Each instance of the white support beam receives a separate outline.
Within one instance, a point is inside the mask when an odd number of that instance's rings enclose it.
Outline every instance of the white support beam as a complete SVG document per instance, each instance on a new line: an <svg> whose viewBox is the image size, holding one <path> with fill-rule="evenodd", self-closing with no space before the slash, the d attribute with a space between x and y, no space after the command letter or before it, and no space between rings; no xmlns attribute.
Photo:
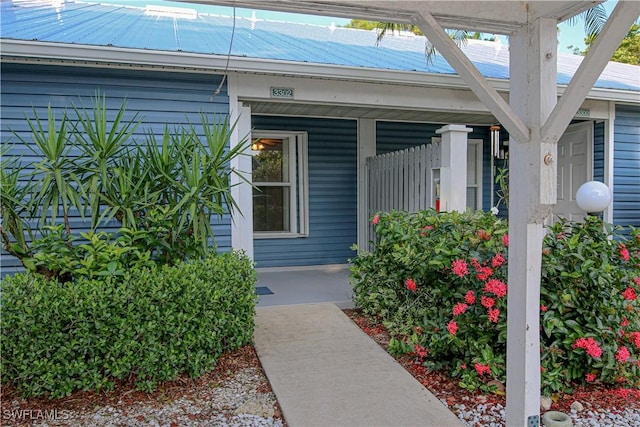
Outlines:
<svg viewBox="0 0 640 427"><path fill-rule="evenodd" d="M640 14L640 2L636 0L632 1L625 1L621 0L616 5L603 29L596 39L574 75L567 88L557 104L542 130L542 139L557 141L573 118L576 112L595 83L631 26Z"/></svg>
<svg viewBox="0 0 640 427"><path fill-rule="evenodd" d="M604 182L612 192L614 198L615 198L614 187L614 171L615 149L614 145L616 106L615 102L609 102L609 117L604 123ZM614 204L613 200L603 212L603 219L605 222L613 224L614 220Z"/></svg>
<svg viewBox="0 0 640 427"><path fill-rule="evenodd" d="M530 131L521 118L513 112L509 105L488 82L445 31L438 22L430 13L425 11L420 13L412 18L414 24L418 26L428 39L468 85L476 95L490 110L499 121L508 131L511 136L521 141L529 141Z"/></svg>
<svg viewBox="0 0 640 427"><path fill-rule="evenodd" d="M233 250L243 250L250 259L254 260L253 239L253 191L250 183L252 174L252 160L250 146L242 155L234 157L231 161L231 167L242 174L247 181L235 174L231 174L231 194L239 208L232 217L231 241ZM237 123L232 132L230 144L232 147L242 142L251 135L251 108L238 101L238 78L234 75L229 75L227 82L229 96L230 114L231 123Z"/></svg>
<svg viewBox="0 0 640 427"><path fill-rule="evenodd" d="M368 157L372 157L376 155L376 121L373 119L365 119L359 118L357 124L357 175L358 189L357 217L358 230L357 239L359 248L365 250L369 250L369 218L368 207L369 203L368 196L369 192L366 165L366 161Z"/></svg>
<svg viewBox="0 0 640 427"><path fill-rule="evenodd" d="M557 102L556 19L535 19L510 37L510 82L511 90L510 103L513 109L526 123L531 130L531 138L527 141L520 141L512 137L510 141L509 212L509 249L507 315L507 389L506 426L538 426L540 421L540 295L542 240L545 234L544 222L550 213L556 198L556 144L542 141L540 137L542 125L546 120Z"/></svg>

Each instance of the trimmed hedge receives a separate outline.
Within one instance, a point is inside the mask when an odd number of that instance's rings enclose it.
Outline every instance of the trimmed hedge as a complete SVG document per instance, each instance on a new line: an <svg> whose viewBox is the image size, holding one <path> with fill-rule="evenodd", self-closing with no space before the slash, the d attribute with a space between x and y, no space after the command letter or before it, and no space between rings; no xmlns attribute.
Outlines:
<svg viewBox="0 0 640 427"><path fill-rule="evenodd" d="M174 379L184 372L196 377L212 369L223 352L236 349L249 342L253 335L256 298L255 293L256 276L251 260L242 253L211 254L202 259L171 266L135 267L126 271L123 276L96 279L84 278L68 283L60 283L36 274L18 274L4 278L1 285L1 353L0 372L4 383L14 385L26 396L47 395L52 398L68 395L77 390L110 390L117 379L135 379L138 389L152 391L159 382Z"/></svg>

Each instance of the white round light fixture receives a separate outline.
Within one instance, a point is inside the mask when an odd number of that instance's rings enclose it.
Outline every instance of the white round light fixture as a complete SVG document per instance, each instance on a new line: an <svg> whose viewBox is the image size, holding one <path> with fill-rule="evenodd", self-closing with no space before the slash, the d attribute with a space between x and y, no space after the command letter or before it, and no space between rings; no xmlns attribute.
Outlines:
<svg viewBox="0 0 640 427"><path fill-rule="evenodd" d="M608 186L601 182L597 181L588 181L580 186L576 193L576 201L579 207L588 213L596 213L604 211L608 207L611 202L612 198L611 192Z"/></svg>

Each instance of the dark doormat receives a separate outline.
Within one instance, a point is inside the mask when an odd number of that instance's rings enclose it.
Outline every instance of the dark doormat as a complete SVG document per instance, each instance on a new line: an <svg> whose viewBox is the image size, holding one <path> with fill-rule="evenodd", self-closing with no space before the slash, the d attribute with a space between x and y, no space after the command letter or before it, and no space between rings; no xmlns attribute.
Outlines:
<svg viewBox="0 0 640 427"><path fill-rule="evenodd" d="M264 286L259 286L255 288L256 295L269 295L274 294L268 287Z"/></svg>

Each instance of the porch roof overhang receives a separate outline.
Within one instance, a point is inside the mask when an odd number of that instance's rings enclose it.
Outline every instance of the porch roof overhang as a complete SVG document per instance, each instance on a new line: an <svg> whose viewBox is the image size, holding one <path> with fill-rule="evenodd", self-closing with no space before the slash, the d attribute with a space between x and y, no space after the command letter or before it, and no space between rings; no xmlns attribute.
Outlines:
<svg viewBox="0 0 640 427"><path fill-rule="evenodd" d="M578 1L508 1L504 0L482 1L383 0L206 0L177 0L183 2L222 5L326 16L330 16L388 22L411 23L416 14L427 11L445 28L454 28L489 33L508 34L518 30L532 20L540 18L551 18L560 22L572 17L604 1L602 0Z"/></svg>

